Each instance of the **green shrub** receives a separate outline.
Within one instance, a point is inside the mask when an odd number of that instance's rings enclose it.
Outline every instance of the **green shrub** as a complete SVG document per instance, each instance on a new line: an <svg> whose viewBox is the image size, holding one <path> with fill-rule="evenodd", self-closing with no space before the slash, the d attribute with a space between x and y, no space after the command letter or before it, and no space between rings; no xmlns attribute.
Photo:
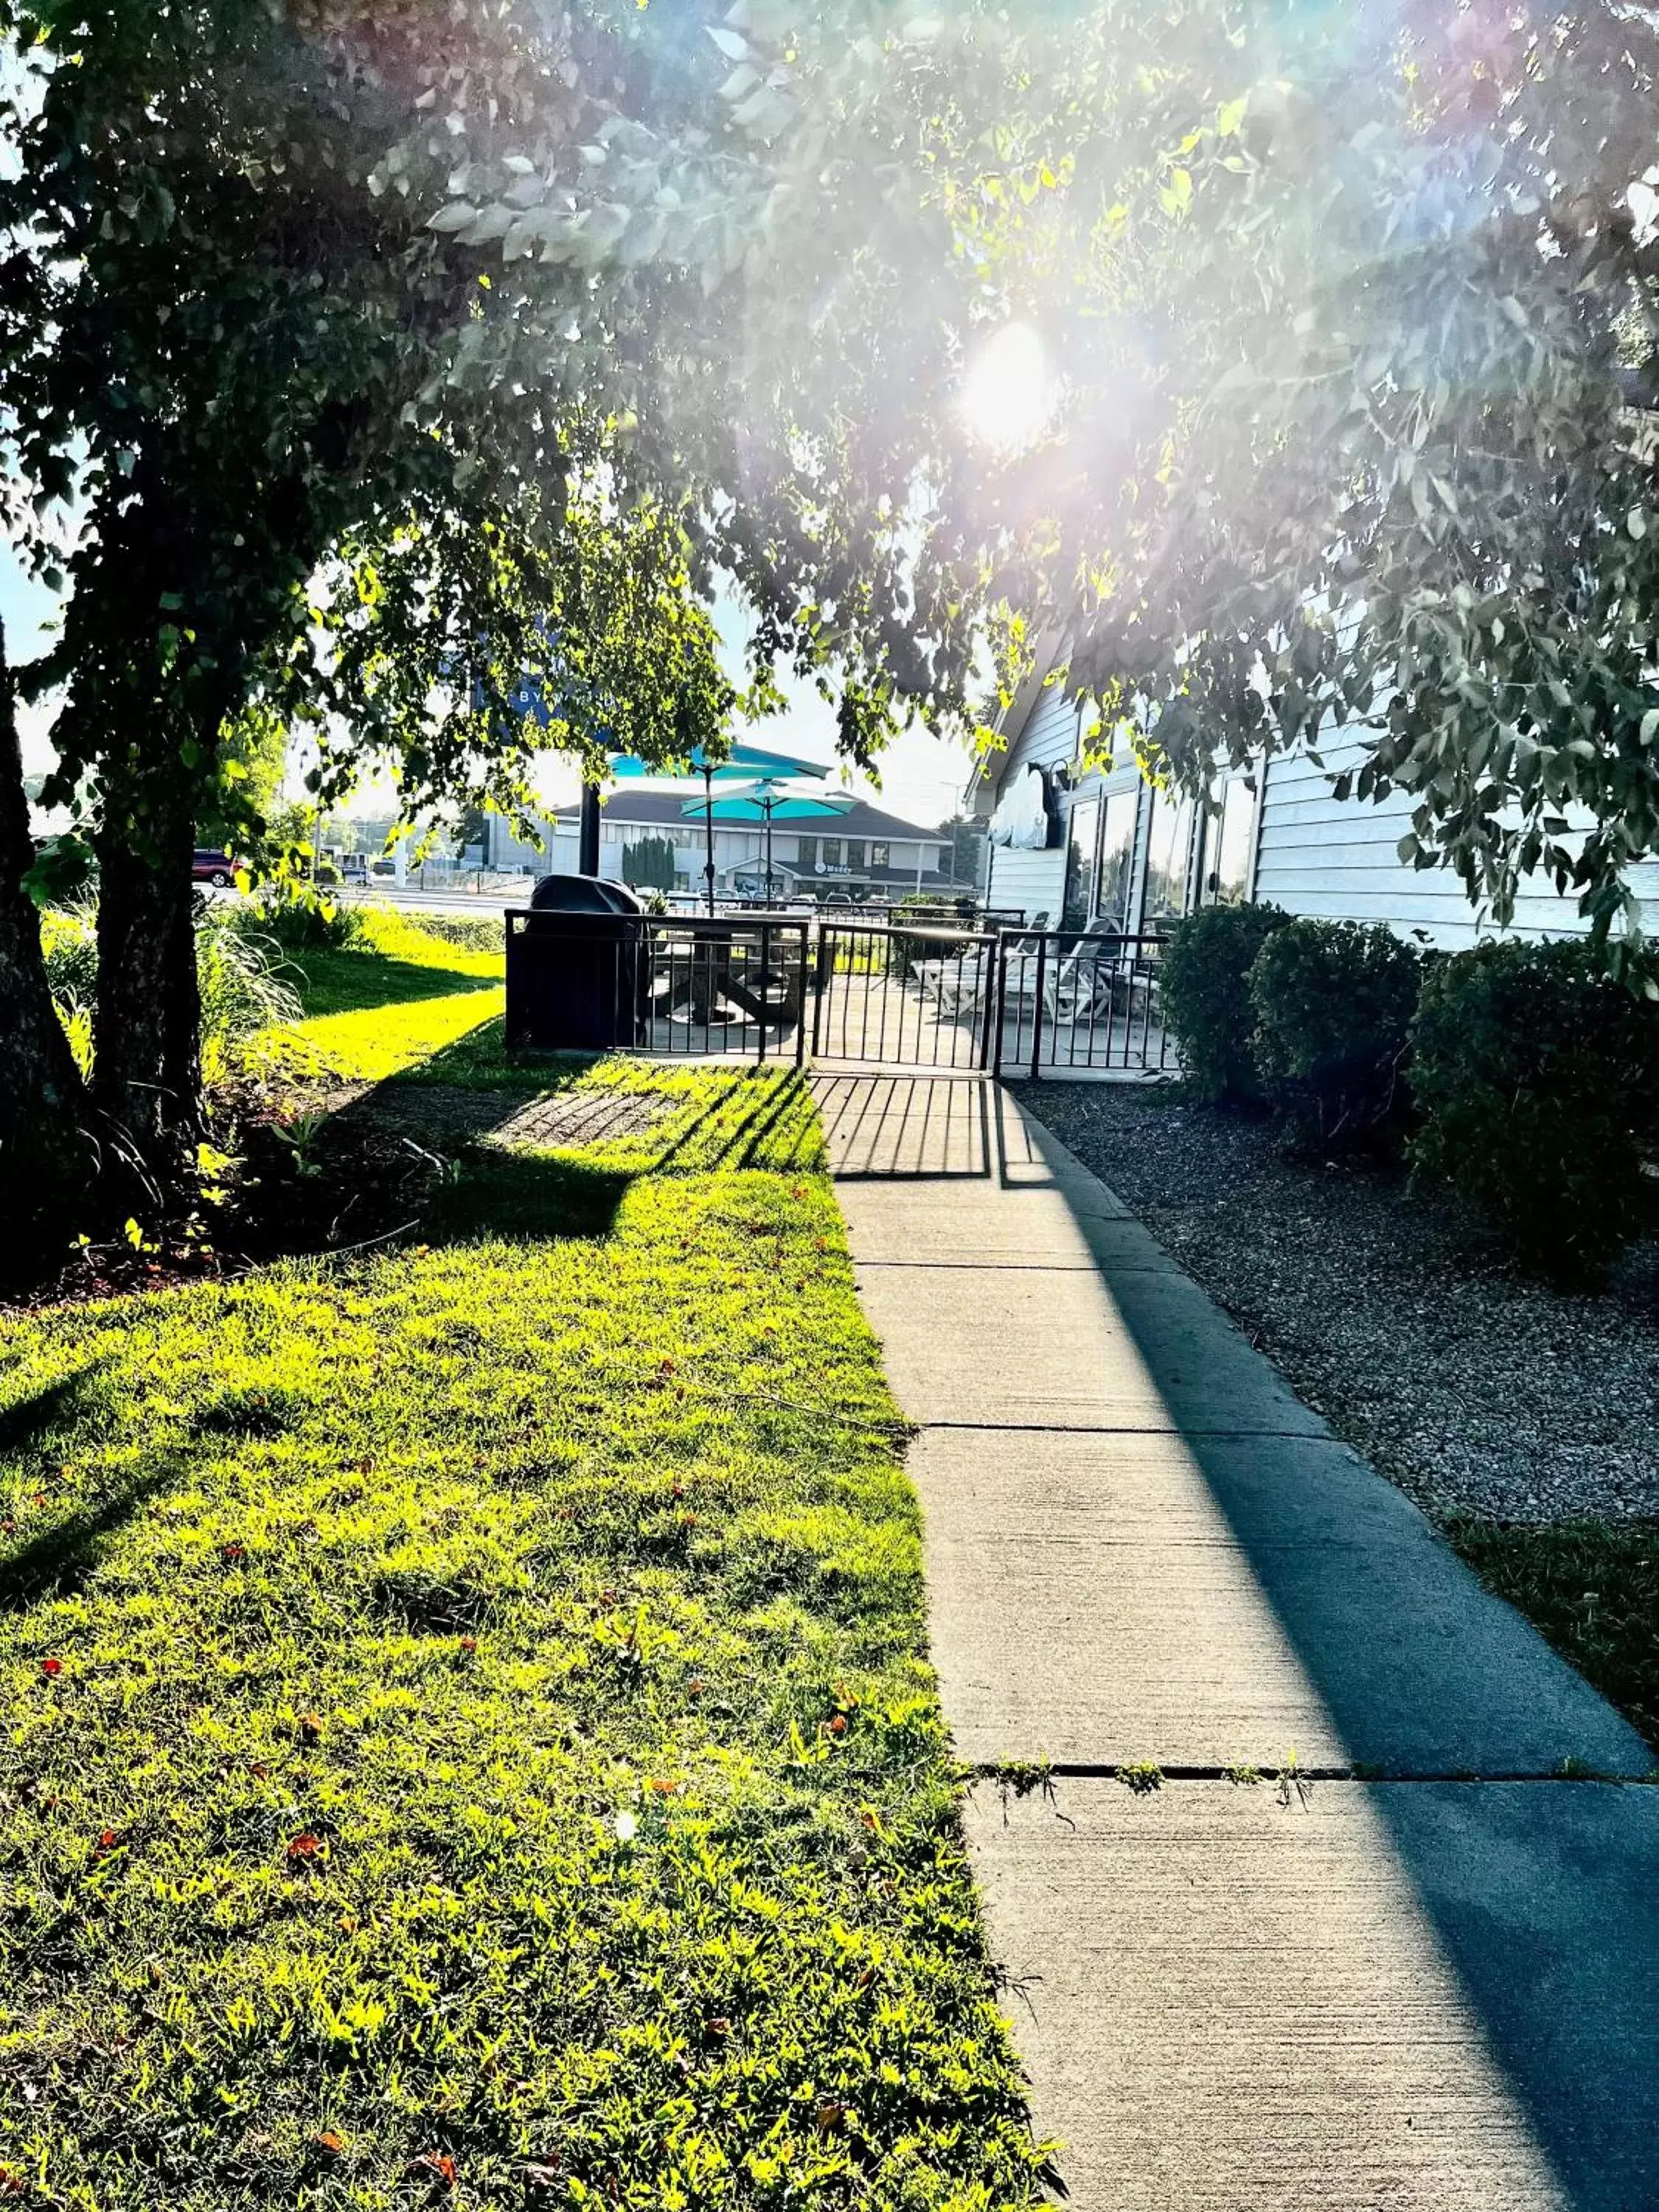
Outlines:
<svg viewBox="0 0 1659 2212"><path fill-rule="evenodd" d="M504 952L506 922L501 913L474 915L423 913L411 915L410 918L422 934L465 951L475 952ZM386 909L370 909L380 913Z"/></svg>
<svg viewBox="0 0 1659 2212"><path fill-rule="evenodd" d="M1267 937L1249 971L1249 989L1256 1018L1254 1053L1270 1098L1297 1119L1309 1135L1325 1144L1374 1127L1395 1112L1400 1098L1400 1076L1420 988L1422 957L1384 927L1297 919Z"/></svg>
<svg viewBox="0 0 1659 2212"><path fill-rule="evenodd" d="M42 953L49 985L56 999L88 1006L94 1001L97 979L96 902L83 901L46 909L41 917Z"/></svg>
<svg viewBox="0 0 1659 2212"><path fill-rule="evenodd" d="M1423 1120L1410 1149L1415 1168L1459 1192L1499 1230L1524 1263L1559 1277L1595 1278L1638 1231L1644 1209L1644 1158L1659 1139L1659 1009L1611 978L1586 946L1570 942L1486 944L1441 963L1426 981L1413 1035L1413 1095Z"/></svg>
<svg viewBox="0 0 1659 2212"><path fill-rule="evenodd" d="M234 909L234 926L245 933L264 938L285 954L342 950L356 943L362 934L362 908L315 898L275 886L245 905Z"/></svg>
<svg viewBox="0 0 1659 2212"><path fill-rule="evenodd" d="M1261 1093L1251 1043L1256 1018L1247 981L1253 963L1267 939L1291 920L1282 909L1268 904L1212 904L1197 909L1176 923L1161 958L1160 999L1164 1024L1177 1043L1185 1075L1198 1095L1209 1101L1259 1099Z"/></svg>

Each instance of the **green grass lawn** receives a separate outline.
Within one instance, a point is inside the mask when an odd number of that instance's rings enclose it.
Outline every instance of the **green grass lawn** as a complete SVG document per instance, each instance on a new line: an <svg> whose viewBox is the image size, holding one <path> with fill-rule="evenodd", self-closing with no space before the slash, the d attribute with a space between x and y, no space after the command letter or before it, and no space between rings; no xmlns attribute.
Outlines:
<svg viewBox="0 0 1659 2212"><path fill-rule="evenodd" d="M1011 2208L1040 2200L1039 2166L985 1955L924 1630L916 1510L896 1416L860 1311L810 1102L790 1077L620 1068L556 1079L565 1090L665 1086L662 1119L598 1147L464 1154L413 1247L11 1321L0 1358L0 2164L46 2204L203 2212L254 2205ZM478 1084L506 1082L488 1031L470 1048Z"/></svg>
<svg viewBox="0 0 1659 2212"><path fill-rule="evenodd" d="M1545 1527L1507 1527L1481 1521L1459 1521L1446 1529L1450 1541L1491 1588L1528 1617L1559 1652L1626 1715L1659 1753L1659 1522L1572 1522Z"/></svg>
<svg viewBox="0 0 1659 2212"><path fill-rule="evenodd" d="M339 949L307 950L289 957L307 1018L297 1024L262 1033L249 1054L253 1064L337 1082L375 1082L422 1060L502 1012L504 955L499 951L471 950L441 937L399 911L367 908L358 911L358 941Z"/></svg>

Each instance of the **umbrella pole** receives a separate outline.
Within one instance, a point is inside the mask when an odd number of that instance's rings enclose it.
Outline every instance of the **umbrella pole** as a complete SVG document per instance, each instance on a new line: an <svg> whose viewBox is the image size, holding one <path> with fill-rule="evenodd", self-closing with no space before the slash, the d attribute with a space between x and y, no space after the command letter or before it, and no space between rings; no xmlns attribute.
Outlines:
<svg viewBox="0 0 1659 2212"><path fill-rule="evenodd" d="M772 831L773 807L769 799L764 811L765 833L765 903L769 909L773 902L772 885Z"/></svg>
<svg viewBox="0 0 1659 2212"><path fill-rule="evenodd" d="M706 764L704 768L705 790L706 856L705 879L708 909L711 919L715 912L715 872L712 791L712 768Z"/></svg>

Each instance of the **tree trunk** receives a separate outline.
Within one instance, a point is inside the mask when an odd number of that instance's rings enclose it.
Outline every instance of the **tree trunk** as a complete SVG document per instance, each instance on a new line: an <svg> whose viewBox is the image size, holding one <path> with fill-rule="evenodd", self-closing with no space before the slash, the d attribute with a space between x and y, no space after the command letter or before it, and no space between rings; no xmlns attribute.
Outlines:
<svg viewBox="0 0 1659 2212"><path fill-rule="evenodd" d="M12 681L0 629L0 1277L16 1285L28 1282L82 1224L91 1188L94 1152L85 1133L85 1092L53 1005L43 962L39 913L22 881L34 861Z"/></svg>
<svg viewBox="0 0 1659 2212"><path fill-rule="evenodd" d="M199 1037L200 1003L196 961L192 861L195 832L193 793L174 749L158 740L135 751L121 780L118 806L106 791L106 817L121 821L120 835L106 829L99 837L98 1000L94 1031L94 1099L119 1133L141 1195L156 1207L187 1174L204 1130Z"/></svg>

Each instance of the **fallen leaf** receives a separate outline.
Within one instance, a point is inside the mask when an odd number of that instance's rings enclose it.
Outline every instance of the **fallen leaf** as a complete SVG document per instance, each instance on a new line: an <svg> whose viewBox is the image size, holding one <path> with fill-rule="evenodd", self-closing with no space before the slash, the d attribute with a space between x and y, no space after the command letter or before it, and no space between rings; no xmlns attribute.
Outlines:
<svg viewBox="0 0 1659 2212"><path fill-rule="evenodd" d="M316 2139L319 2148L331 2155L337 2156L343 2154L346 2147L343 2138L336 2132L330 2130L320 2133Z"/></svg>
<svg viewBox="0 0 1659 2212"><path fill-rule="evenodd" d="M40 1663L42 1674L49 1679L57 1677L62 1674L62 1661L55 1657L49 1657L42 1660Z"/></svg>
<svg viewBox="0 0 1659 2212"><path fill-rule="evenodd" d="M458 2172L454 2159L447 2154L428 2152L422 2154L410 2162L404 2170L407 2176L416 2177L428 2175L453 2189L456 2186Z"/></svg>
<svg viewBox="0 0 1659 2212"><path fill-rule="evenodd" d="M303 1863L315 1857L322 1849L320 1839L310 1832L303 1832L292 1838L287 1847L286 1855L290 1863Z"/></svg>

